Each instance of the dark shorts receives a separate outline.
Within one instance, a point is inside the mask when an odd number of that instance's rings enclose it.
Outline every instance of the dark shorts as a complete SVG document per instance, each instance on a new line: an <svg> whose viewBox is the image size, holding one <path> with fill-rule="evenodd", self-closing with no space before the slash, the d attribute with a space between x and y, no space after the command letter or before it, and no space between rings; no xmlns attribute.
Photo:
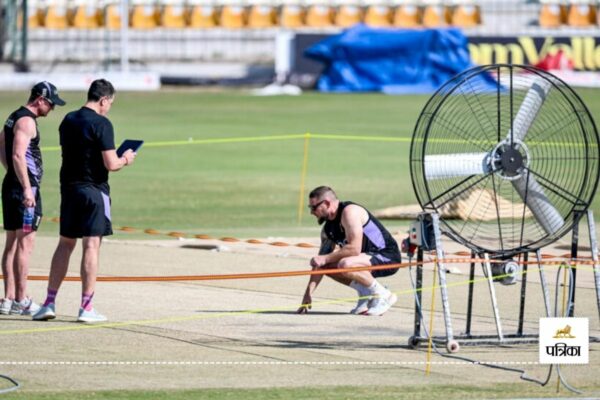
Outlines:
<svg viewBox="0 0 600 400"><path fill-rule="evenodd" d="M371 256L370 262L374 266L401 263L401 256L399 252L390 254L380 253L368 252L367 255ZM373 278L384 277L389 276L395 274L398 270L398 268L391 268L389 269L375 270L371 271Z"/></svg>
<svg viewBox="0 0 600 400"><path fill-rule="evenodd" d="M93 236L107 236L113 234L112 229L110 207L110 197L96 186L90 185L73 185L61 188L60 236L71 238L79 238Z"/></svg>
<svg viewBox="0 0 600 400"><path fill-rule="evenodd" d="M23 215L25 211L25 207L23 204L23 191L21 186L16 187L5 182L3 182L2 189L2 203L3 221L4 229L8 231L14 231L23 227ZM42 202L40 190L36 187L32 187L36 201L36 205L34 211L34 216L32 224L32 229L37 232L42 216Z"/></svg>

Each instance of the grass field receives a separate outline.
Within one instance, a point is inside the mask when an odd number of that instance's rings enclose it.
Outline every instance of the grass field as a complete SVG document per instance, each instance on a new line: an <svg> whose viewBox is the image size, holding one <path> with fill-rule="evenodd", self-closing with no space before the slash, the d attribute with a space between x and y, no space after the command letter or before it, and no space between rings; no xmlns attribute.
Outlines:
<svg viewBox="0 0 600 400"><path fill-rule="evenodd" d="M332 95L310 93L297 97L254 97L243 91L205 91L165 89L155 93L119 93L110 115L119 142L127 137L146 140L134 166L111 175L114 225L241 237L317 237L318 228L306 209L300 225L297 217L306 132L311 134L304 191L325 183L334 187L342 198L360 202L371 209L416 203L407 164L412 129L428 96ZM318 293L322 302L314 313L301 317L293 314L307 279L266 281L100 284L97 303L118 326L79 331L65 302L78 299L79 284L65 283L59 319L42 326L14 318L2 318L2 343L13 343L12 351L6 351L1 361L160 360L228 361L299 360L424 360L425 353L404 346L411 331L413 304L406 275L396 274L385 283L408 292L384 319L348 318L346 305L326 302L353 295L347 289L327 281ZM404 399L421 398L446 400L476 398L566 397L574 395L553 385L543 387L518 380L518 375L476 366L440 365L426 378L422 365L385 368L345 366L292 368L288 367L205 367L189 368L42 366L3 365L0 371L23 381L24 389L3 397L10 399L229 399ZM308 248L299 256L289 249L270 249L259 258L260 247L242 253L210 252L115 240L103 245L102 275L182 275L307 269ZM46 173L42 189L46 217L58 216L60 156L57 127L66 112L83 105L84 93L63 93L68 105L39 120ZM32 274L46 274L59 227L53 222L45 221L33 255ZM537 360L536 348L505 348L464 349L464 353L477 359L523 361ZM592 348L589 367L565 369L571 380L589 396L600 393L594 378L597 348ZM512 330L518 294L514 285L511 294L500 292L502 312ZM594 319L596 311L589 273L577 308ZM0 94L0 114L5 116L26 100L26 92ZM476 301L476 323L493 332L493 323L486 301ZM581 95L595 117L600 116L600 90L580 90ZM534 307L530 317L538 317L543 304L537 291L528 305ZM235 313L255 307L280 309L241 317ZM113 239L153 238L145 234L117 232ZM37 299L45 292L45 282L32 282L30 286ZM539 380L545 377L547 367L531 366ZM443 316L437 307L436 328L441 333ZM477 285L481 298L488 295L485 285ZM450 279L465 281L465 276L452 274ZM464 285L453 294L465 294ZM533 282L527 290L540 290ZM599 199L591 206L598 211ZM77 272L72 260L71 275Z"/></svg>
<svg viewBox="0 0 600 400"><path fill-rule="evenodd" d="M333 135L329 138L312 138L309 144L305 191L324 183L334 187L342 197L362 203L373 209L415 202L408 166L411 132L428 96L388 96L376 94L356 94L334 95L310 93L297 97L254 97L242 91L209 92L167 89L154 93L119 93L110 115L115 127L117 143L126 138L139 138L146 141L134 166L111 176L113 192L113 217L116 225L216 234L257 235L299 235L315 224L305 211L300 227L297 220L305 133ZM60 166L57 127L66 112L83 104L84 93L64 93L68 104L40 121L46 173L42 187L46 216L58 216L58 170ZM25 93L0 93L0 114L6 115L25 100ZM600 112L600 91L581 89L580 93L594 115ZM205 143L201 140L239 138L248 141ZM293 138L270 140L253 140L253 138L274 138L283 135L297 135ZM41 232L56 232L56 225L45 223ZM349 140L343 136L358 136L363 140ZM386 141L381 138L403 139L399 141Z"/></svg>

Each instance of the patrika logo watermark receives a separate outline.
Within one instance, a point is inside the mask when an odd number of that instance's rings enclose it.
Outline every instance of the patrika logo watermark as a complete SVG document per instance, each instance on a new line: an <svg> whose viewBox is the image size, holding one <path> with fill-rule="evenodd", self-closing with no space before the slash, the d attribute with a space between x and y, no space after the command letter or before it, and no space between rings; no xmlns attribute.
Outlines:
<svg viewBox="0 0 600 400"><path fill-rule="evenodd" d="M587 364L589 361L589 327L587 318L540 318L539 329L539 362L545 364Z"/></svg>

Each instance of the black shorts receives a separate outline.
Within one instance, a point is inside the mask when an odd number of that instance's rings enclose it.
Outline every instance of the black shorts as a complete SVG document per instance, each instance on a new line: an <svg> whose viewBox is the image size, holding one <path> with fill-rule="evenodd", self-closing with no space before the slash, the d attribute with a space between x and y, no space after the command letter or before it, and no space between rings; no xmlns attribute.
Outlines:
<svg viewBox="0 0 600 400"><path fill-rule="evenodd" d="M2 183L2 201L3 221L4 229L8 231L14 231L23 227L23 215L25 211L25 207L23 204L23 191L21 186L12 185L5 182ZM39 188L34 186L32 189L35 197L36 203L34 211L34 217L32 223L32 229L37 232L42 216L42 203L41 194Z"/></svg>
<svg viewBox="0 0 600 400"><path fill-rule="evenodd" d="M107 236L112 234L110 199L109 195L105 193L97 187L91 184L89 185L71 185L61 188L60 234L62 236L70 238L79 238L93 236Z"/></svg>
<svg viewBox="0 0 600 400"><path fill-rule="evenodd" d="M399 252L390 254L384 253L379 253L369 252L365 254L372 256L370 260L372 265L375 266L381 265L401 263L401 256ZM371 271L373 278L384 277L389 276L395 274L398 270L398 268L392 268L388 269L376 270Z"/></svg>

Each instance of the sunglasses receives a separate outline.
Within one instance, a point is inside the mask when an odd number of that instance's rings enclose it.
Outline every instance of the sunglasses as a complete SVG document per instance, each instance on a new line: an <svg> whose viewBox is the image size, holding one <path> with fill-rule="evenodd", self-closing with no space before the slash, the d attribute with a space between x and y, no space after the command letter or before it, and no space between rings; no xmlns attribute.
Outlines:
<svg viewBox="0 0 600 400"><path fill-rule="evenodd" d="M321 200L321 201L314 205L308 205L308 208L312 211L314 212L320 205L326 201L327 200Z"/></svg>

